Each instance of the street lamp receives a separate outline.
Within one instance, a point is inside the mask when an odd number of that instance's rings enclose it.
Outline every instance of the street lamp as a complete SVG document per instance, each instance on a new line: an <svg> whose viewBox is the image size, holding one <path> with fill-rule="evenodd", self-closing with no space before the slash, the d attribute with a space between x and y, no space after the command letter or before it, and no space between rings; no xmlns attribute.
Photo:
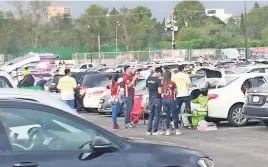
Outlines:
<svg viewBox="0 0 268 167"><path fill-rule="evenodd" d="M244 33L245 36L245 58L248 59L248 46L247 31L247 7L246 0L244 0L244 24L245 30L244 28L245 32L244 31L245 35Z"/></svg>
<svg viewBox="0 0 268 167"><path fill-rule="evenodd" d="M118 26L120 25L118 21L116 21L115 33L116 37L116 57L118 53ZM107 12L106 17L109 17L111 15L108 13Z"/></svg>

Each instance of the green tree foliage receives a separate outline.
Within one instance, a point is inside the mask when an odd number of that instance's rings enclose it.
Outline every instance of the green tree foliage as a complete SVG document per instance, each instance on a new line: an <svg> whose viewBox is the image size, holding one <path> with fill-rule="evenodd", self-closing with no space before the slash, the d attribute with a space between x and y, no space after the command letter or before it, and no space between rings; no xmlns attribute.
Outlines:
<svg viewBox="0 0 268 167"><path fill-rule="evenodd" d="M48 22L47 19L47 8L52 4L48 1L10 1L9 3L14 7L15 11L11 12L0 11L0 53L11 54L19 53L25 48L56 48L64 47L73 48L74 52L79 52L82 48L88 52L98 52L98 34L100 38L101 48L107 51L115 51L116 37L117 36L118 51L133 50L147 50L151 48L171 49L171 31L165 31L165 21L171 19L167 17L163 20L157 20L153 17L150 9L142 6L131 9L124 7L119 9L113 8L109 10L98 5L92 5L87 8L79 18L74 19L67 15L61 17L57 17ZM184 0L179 2L174 8L174 18L179 29L175 36L177 48L216 48L239 47L244 47L245 30L247 30L247 34L249 42L248 47L263 46L268 46L268 6L261 7L257 2L254 6L246 15L232 16L227 23L222 22L219 18L206 16L204 5L199 1L190 1Z"/></svg>

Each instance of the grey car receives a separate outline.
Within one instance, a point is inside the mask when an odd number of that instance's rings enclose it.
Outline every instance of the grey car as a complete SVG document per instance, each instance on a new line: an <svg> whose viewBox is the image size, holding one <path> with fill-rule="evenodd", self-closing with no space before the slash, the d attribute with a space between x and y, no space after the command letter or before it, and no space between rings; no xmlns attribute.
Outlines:
<svg viewBox="0 0 268 167"><path fill-rule="evenodd" d="M259 87L248 90L246 94L246 101L243 107L244 113L247 118L260 120L263 121L264 124L267 128L268 126L268 105L267 101L268 89L268 83L266 82Z"/></svg>

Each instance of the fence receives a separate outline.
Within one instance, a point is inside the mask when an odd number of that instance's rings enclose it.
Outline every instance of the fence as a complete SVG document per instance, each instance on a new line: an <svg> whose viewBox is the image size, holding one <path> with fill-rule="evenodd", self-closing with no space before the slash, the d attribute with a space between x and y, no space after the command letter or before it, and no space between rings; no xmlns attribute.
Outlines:
<svg viewBox="0 0 268 167"><path fill-rule="evenodd" d="M151 61L155 60L162 61L194 61L201 57L202 57L206 60L216 60L230 58L245 58L245 52L247 54L247 58L251 58L255 59L260 58L268 58L268 47L260 47L256 48L247 48L247 53L245 48L237 48L215 49L176 49L172 50L142 51L117 52L106 52L84 53L75 53L73 56L74 59L80 62L89 62L87 61L95 62L111 64L114 63L130 61Z"/></svg>

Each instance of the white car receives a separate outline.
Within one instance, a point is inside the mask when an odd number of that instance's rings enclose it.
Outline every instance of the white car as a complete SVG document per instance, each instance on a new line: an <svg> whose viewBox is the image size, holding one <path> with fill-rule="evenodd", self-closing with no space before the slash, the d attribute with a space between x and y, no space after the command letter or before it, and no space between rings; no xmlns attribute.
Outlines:
<svg viewBox="0 0 268 167"><path fill-rule="evenodd" d="M75 68L71 68L71 72L84 72L89 69L93 67L94 67L96 66L92 63L84 63L80 64L76 67Z"/></svg>
<svg viewBox="0 0 268 167"><path fill-rule="evenodd" d="M107 88L106 88L111 82L110 80L101 83L95 87L86 89L85 96L83 99L83 102L84 108L89 109L97 109L99 106L99 102L101 98L102 97L107 94ZM122 78L119 78L118 81L118 83L122 82Z"/></svg>
<svg viewBox="0 0 268 167"><path fill-rule="evenodd" d="M75 110L71 108L66 104L60 100L60 95L55 93L49 93L49 92L33 90L25 89L13 88L15 89L6 88L2 88L0 92L0 99L17 99L33 101L59 109L78 116L80 115Z"/></svg>
<svg viewBox="0 0 268 167"><path fill-rule="evenodd" d="M17 87L18 81L16 82L8 73L4 71L0 71L0 88L13 88Z"/></svg>
<svg viewBox="0 0 268 167"><path fill-rule="evenodd" d="M264 73L255 73L237 74L233 74L227 75L222 71L214 69L206 69L205 78L207 84L209 101L208 102L208 116L212 122L218 123L222 120L227 120L233 126L243 126L247 123L248 119L245 117L242 109L245 101L245 97L246 89L257 87L268 80L268 74Z"/></svg>

